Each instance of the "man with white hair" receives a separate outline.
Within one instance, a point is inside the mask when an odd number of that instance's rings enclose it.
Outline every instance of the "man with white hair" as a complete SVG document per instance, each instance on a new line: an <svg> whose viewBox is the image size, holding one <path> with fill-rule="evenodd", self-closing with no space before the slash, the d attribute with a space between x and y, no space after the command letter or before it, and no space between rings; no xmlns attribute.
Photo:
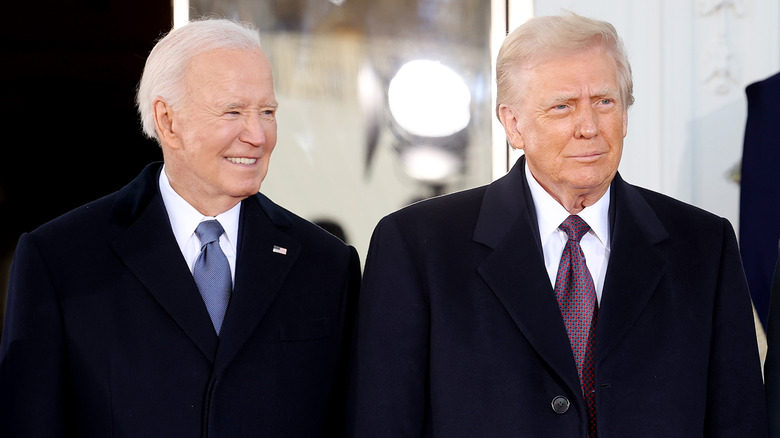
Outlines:
<svg viewBox="0 0 780 438"><path fill-rule="evenodd" d="M148 58L137 96L144 132L159 142L165 162L150 164L135 180L121 190L61 216L20 238L12 268L0 357L0 436L126 436L145 437L332 436L340 434L347 335L350 331L351 301L360 283L359 263L355 250L318 227L281 208L259 193L276 141L276 102L271 67L260 45L259 33L251 25L213 19L192 22L172 31L157 43Z"/></svg>
<svg viewBox="0 0 780 438"><path fill-rule="evenodd" d="M766 412L750 301L733 230L728 221L670 198L626 183L617 173L632 100L631 70L619 37L610 23L569 14L531 19L506 37L497 59L497 113L512 147L524 150L524 155L507 175L489 185L417 203L385 217L376 227L369 249L359 303L350 406L351 437L521 437L612 438L709 437L758 438L766 436Z"/></svg>

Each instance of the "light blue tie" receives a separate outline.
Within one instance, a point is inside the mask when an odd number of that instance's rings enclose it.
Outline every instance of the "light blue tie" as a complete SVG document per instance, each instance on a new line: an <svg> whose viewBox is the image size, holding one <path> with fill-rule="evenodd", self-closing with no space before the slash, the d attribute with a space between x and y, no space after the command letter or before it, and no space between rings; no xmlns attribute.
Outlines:
<svg viewBox="0 0 780 438"><path fill-rule="evenodd" d="M208 220L200 223L195 232L201 243L201 252L196 261L193 270L193 276L206 306L217 334L219 334L232 289L232 282L230 269L228 261L219 244L219 238L224 231L222 227L217 220Z"/></svg>

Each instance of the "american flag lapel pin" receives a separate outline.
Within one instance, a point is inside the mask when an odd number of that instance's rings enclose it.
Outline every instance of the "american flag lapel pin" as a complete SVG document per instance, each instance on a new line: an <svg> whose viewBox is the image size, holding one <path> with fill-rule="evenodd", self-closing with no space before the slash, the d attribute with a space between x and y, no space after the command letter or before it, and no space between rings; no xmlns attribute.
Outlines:
<svg viewBox="0 0 780 438"><path fill-rule="evenodd" d="M273 248L273 252L276 253L283 255L286 255L287 253L287 248L281 247L277 245L274 245Z"/></svg>

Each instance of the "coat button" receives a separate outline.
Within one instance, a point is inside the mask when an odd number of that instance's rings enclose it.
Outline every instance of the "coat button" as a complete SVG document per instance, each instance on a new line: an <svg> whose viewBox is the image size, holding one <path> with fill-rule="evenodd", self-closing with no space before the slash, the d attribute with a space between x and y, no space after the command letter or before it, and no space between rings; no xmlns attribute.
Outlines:
<svg viewBox="0 0 780 438"><path fill-rule="evenodd" d="M563 414L567 412L570 406L570 401L566 397L562 396L557 396L552 399L551 405L554 412L558 414Z"/></svg>

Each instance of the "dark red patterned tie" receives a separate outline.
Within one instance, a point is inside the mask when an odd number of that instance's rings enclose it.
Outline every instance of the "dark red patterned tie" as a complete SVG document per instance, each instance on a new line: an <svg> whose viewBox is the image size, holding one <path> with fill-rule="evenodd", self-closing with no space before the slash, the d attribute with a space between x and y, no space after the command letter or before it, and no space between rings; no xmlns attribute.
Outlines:
<svg viewBox="0 0 780 438"><path fill-rule="evenodd" d="M575 359L584 397L587 407L589 438L596 438L596 423L593 356L593 345L597 316L597 302L594 284L579 244L581 238L591 229L579 216L570 215L559 227L569 236L562 254L556 278L555 291Z"/></svg>

